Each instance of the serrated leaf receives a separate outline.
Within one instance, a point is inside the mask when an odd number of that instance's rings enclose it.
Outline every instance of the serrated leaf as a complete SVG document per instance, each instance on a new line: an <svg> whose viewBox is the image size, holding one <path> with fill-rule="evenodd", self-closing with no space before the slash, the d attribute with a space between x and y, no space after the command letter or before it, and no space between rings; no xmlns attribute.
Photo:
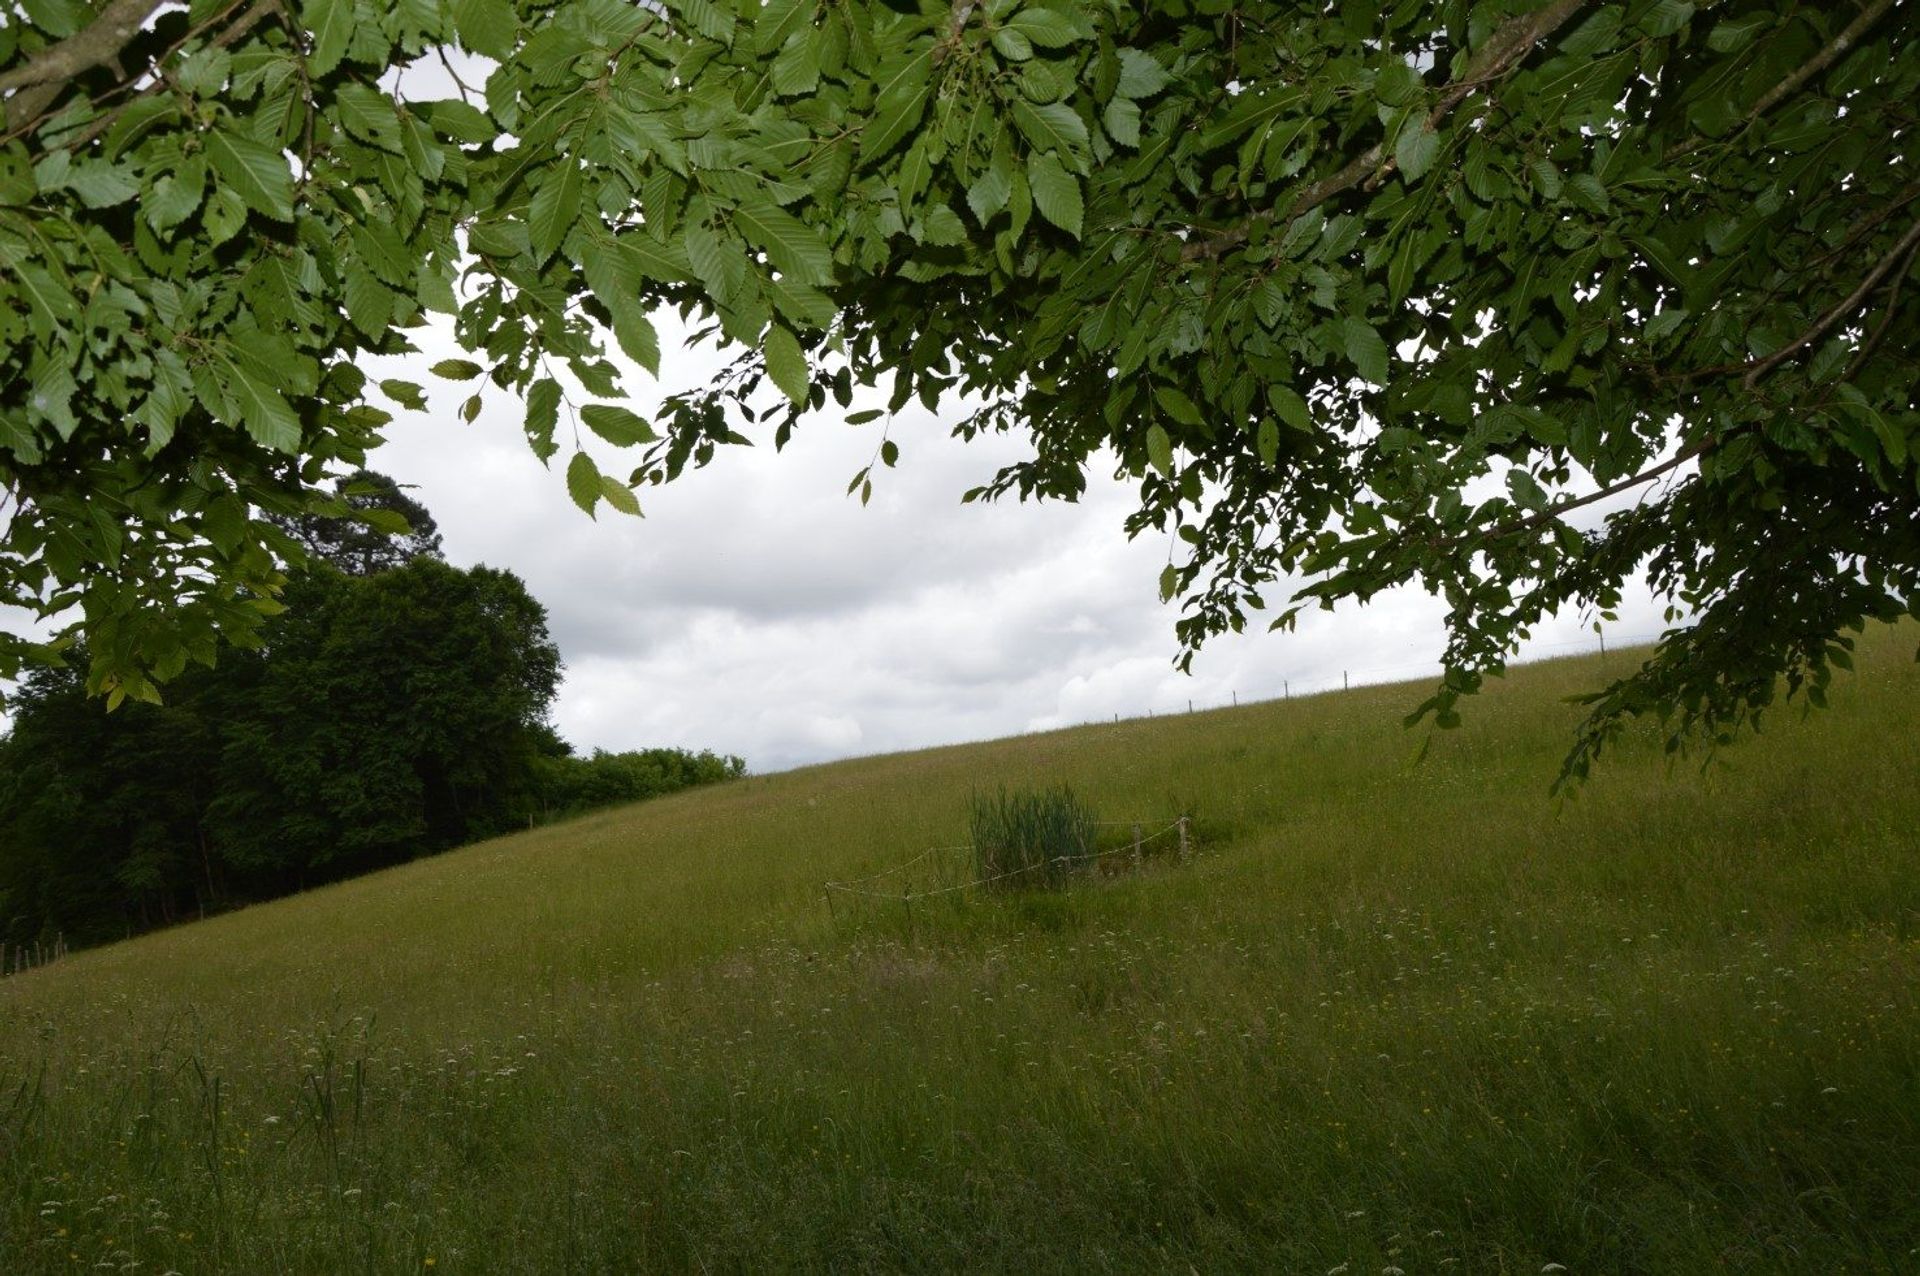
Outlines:
<svg viewBox="0 0 1920 1276"><path fill-rule="evenodd" d="M1115 91L1119 96L1135 100L1153 96L1162 90L1170 80L1169 72L1148 53L1132 48L1122 48L1117 51L1119 70Z"/></svg>
<svg viewBox="0 0 1920 1276"><path fill-rule="evenodd" d="M1264 465L1272 466L1277 458L1279 438L1278 425L1272 417L1266 417L1261 420L1256 436L1256 452Z"/></svg>
<svg viewBox="0 0 1920 1276"><path fill-rule="evenodd" d="M1046 8L1032 7L1017 12L1006 24L1008 28L1019 32L1034 46L1047 49L1062 48L1077 42L1080 37L1073 23L1062 15Z"/></svg>
<svg viewBox="0 0 1920 1276"><path fill-rule="evenodd" d="M816 232L796 217L769 201L744 203L733 212L734 223L748 240L764 251L775 267L799 283L817 287L830 285L834 278L832 254Z"/></svg>
<svg viewBox="0 0 1920 1276"><path fill-rule="evenodd" d="M1077 171L1084 171L1084 156L1089 139L1085 124L1074 109L1062 102L1035 104L1020 98L1013 101L1012 114L1016 125L1036 151L1055 151Z"/></svg>
<svg viewBox="0 0 1920 1276"><path fill-rule="evenodd" d="M1418 114L1400 131L1395 148L1395 160L1404 178L1409 182L1416 181L1429 171L1440 150L1441 140L1439 133L1428 126L1424 117Z"/></svg>
<svg viewBox="0 0 1920 1276"><path fill-rule="evenodd" d="M273 450L290 455L298 454L302 434L298 419L278 388L267 384L236 364L229 362L224 385L242 419L241 423L255 441Z"/></svg>
<svg viewBox="0 0 1920 1276"><path fill-rule="evenodd" d="M512 55L518 39L519 23L510 0L452 0L452 13L456 30L462 43L470 50L498 61L504 61Z"/></svg>
<svg viewBox="0 0 1920 1276"><path fill-rule="evenodd" d="M206 134L206 154L224 185L238 196L248 208L281 221L292 220L292 178L284 157L253 139L222 129L216 129Z"/></svg>
<svg viewBox="0 0 1920 1276"><path fill-rule="evenodd" d="M73 165L64 182L65 187L75 192L86 207L94 209L112 207L132 199L139 194L139 184L127 169L104 162L95 161Z"/></svg>
<svg viewBox="0 0 1920 1276"><path fill-rule="evenodd" d="M537 262L543 263L553 255L579 218L581 210L581 177L577 161L572 156L563 156L557 166L557 171L547 170L541 183L535 188L530 199L528 228L530 244Z"/></svg>
<svg viewBox="0 0 1920 1276"><path fill-rule="evenodd" d="M1344 350L1363 378L1375 386L1385 387L1388 377L1388 352L1385 342L1371 324L1356 316L1349 316L1342 323L1341 328Z"/></svg>
<svg viewBox="0 0 1920 1276"><path fill-rule="evenodd" d="M1178 589L1179 574L1178 569L1174 564L1169 563L1162 570L1159 580L1159 590L1160 600L1164 603L1172 600Z"/></svg>
<svg viewBox="0 0 1920 1276"><path fill-rule="evenodd" d="M1544 490L1528 471L1517 467L1508 472L1507 479L1508 490L1514 502L1523 508L1536 511L1543 510L1547 507L1548 499Z"/></svg>
<svg viewBox="0 0 1920 1276"><path fill-rule="evenodd" d="M368 86L360 84L349 84L340 89L336 98L338 118L348 134L363 142L394 153L402 152L400 122L392 99Z"/></svg>
<svg viewBox="0 0 1920 1276"><path fill-rule="evenodd" d="M155 232L163 233L185 221L199 206L205 194L206 164L198 155L188 159L172 172L158 178L142 199L140 213Z"/></svg>
<svg viewBox="0 0 1920 1276"><path fill-rule="evenodd" d="M306 56L307 73L314 77L326 77L337 67L348 47L354 28L354 0L307 0L301 7L302 22L311 34L311 47Z"/></svg>
<svg viewBox="0 0 1920 1276"><path fill-rule="evenodd" d="M549 459L558 448L554 440L558 419L558 408L561 401L561 387L552 378L542 378L534 383L528 393L525 430L535 454L543 461Z"/></svg>
<svg viewBox="0 0 1920 1276"><path fill-rule="evenodd" d="M1081 234L1083 217L1083 202L1078 180L1066 171L1055 152L1034 151L1029 153L1027 168L1028 181L1035 206L1045 219L1078 238Z"/></svg>
<svg viewBox="0 0 1920 1276"><path fill-rule="evenodd" d="M609 476L602 475L600 482L602 498L619 512L637 518L643 515L636 496L631 489Z"/></svg>
<svg viewBox="0 0 1920 1276"><path fill-rule="evenodd" d="M1012 171L998 163L990 163L967 190L968 204L977 221L983 228L1007 205L1012 187Z"/></svg>
<svg viewBox="0 0 1920 1276"><path fill-rule="evenodd" d="M818 43L813 28L806 27L789 37L771 66L769 73L771 82L776 93L787 96L809 94L817 88L821 72Z"/></svg>
<svg viewBox="0 0 1920 1276"><path fill-rule="evenodd" d="M1173 465L1171 441L1167 432L1163 427L1156 423L1149 426L1146 432L1145 441L1149 462L1163 477L1172 477Z"/></svg>
<svg viewBox="0 0 1920 1276"><path fill-rule="evenodd" d="M435 375L452 381L465 381L481 376L485 370L482 366L469 360L459 359L444 359L431 366L430 371Z"/></svg>
<svg viewBox="0 0 1920 1276"><path fill-rule="evenodd" d="M1103 125L1108 135L1114 142L1132 148L1139 146L1141 113L1137 103L1129 99L1115 95L1109 102L1102 116Z"/></svg>
<svg viewBox="0 0 1920 1276"><path fill-rule="evenodd" d="M394 379L385 379L378 382L382 392L395 402L406 408L418 410L427 407L423 389L418 385L409 381Z"/></svg>
<svg viewBox="0 0 1920 1276"><path fill-rule="evenodd" d="M669 0L669 6L683 18L699 34L722 44L731 45L733 39L736 23L731 5L720 0Z"/></svg>
<svg viewBox="0 0 1920 1276"><path fill-rule="evenodd" d="M647 421L623 406L608 404L588 404L580 410L581 419L593 432L616 446L626 447L656 440L658 436Z"/></svg>
<svg viewBox="0 0 1920 1276"><path fill-rule="evenodd" d="M1178 423L1194 427L1203 426L1203 418L1198 408L1184 392L1170 385L1161 385L1154 390L1154 399L1163 411Z"/></svg>
<svg viewBox="0 0 1920 1276"><path fill-rule="evenodd" d="M1033 46L1027 37L1018 31L1008 27L1000 27L993 32L990 39L993 48L1009 61L1018 63L1029 60L1033 55Z"/></svg>
<svg viewBox="0 0 1920 1276"><path fill-rule="evenodd" d="M872 116L861 132L860 151L862 164L868 164L890 151L920 123L929 93L925 61L924 57L914 59L880 95L876 102Z"/></svg>
<svg viewBox="0 0 1920 1276"><path fill-rule="evenodd" d="M591 456L582 450L575 453L570 462L566 474L566 484L569 495L582 510L593 517L596 504L603 494L602 476Z"/></svg>
<svg viewBox="0 0 1920 1276"><path fill-rule="evenodd" d="M770 325L763 340L763 350L768 373L775 384L795 405L805 407L811 388L811 374L809 364L795 335L781 324Z"/></svg>

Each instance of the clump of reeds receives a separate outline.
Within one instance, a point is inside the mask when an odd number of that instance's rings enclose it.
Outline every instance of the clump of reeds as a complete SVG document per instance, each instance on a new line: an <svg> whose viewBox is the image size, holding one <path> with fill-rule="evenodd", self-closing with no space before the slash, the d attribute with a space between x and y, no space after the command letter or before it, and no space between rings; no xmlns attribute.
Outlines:
<svg viewBox="0 0 1920 1276"><path fill-rule="evenodd" d="M978 879L989 889L1004 890L1056 885L1087 859L1093 845L1095 825L1090 811L1065 783L1045 788L1010 791L1004 786L991 793L976 792L972 795L970 826Z"/></svg>

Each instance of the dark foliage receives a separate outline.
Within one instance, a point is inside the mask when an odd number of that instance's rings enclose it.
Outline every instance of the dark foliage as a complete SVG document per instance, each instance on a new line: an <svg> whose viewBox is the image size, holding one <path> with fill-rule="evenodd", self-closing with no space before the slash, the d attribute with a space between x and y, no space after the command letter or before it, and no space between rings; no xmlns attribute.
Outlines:
<svg viewBox="0 0 1920 1276"><path fill-rule="evenodd" d="M230 652L217 668L191 670L171 685L165 705L129 702L110 714L74 665L30 675L14 701L13 731L0 745L0 937L11 943L62 934L71 942L92 942L381 867L527 824L531 819L644 797L741 774L740 760L662 750L575 760L545 723L562 667L542 609L513 574L483 567L463 571L420 555L404 565L358 577L327 568L295 578L259 650Z"/></svg>
<svg viewBox="0 0 1920 1276"><path fill-rule="evenodd" d="M347 575L366 576L399 567L420 557L442 558L441 541L437 524L429 511L388 475L363 469L336 483L336 498L323 511L307 510L295 515L268 515L269 522L297 542L313 561L327 563Z"/></svg>

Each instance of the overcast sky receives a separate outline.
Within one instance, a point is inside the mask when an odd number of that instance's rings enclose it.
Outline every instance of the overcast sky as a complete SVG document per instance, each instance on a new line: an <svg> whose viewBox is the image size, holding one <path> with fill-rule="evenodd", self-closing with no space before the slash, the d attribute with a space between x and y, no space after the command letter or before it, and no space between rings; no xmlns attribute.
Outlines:
<svg viewBox="0 0 1920 1276"><path fill-rule="evenodd" d="M846 756L1000 736L1104 719L1203 707L1340 686L1343 669L1358 683L1417 677L1437 666L1442 605L1416 591L1305 619L1295 634L1251 633L1210 643L1187 676L1173 669L1175 608L1156 596L1167 539L1126 540L1121 523L1133 504L1132 487L1098 473L1080 504L960 504L960 494L1021 453L1016 439L961 443L948 436L956 412L903 411L890 427L903 452L898 470L880 473L870 505L844 494L850 476L874 458L884 423L848 427L835 411L811 421L781 454L766 446L726 449L710 468L640 493L646 517L637 521L605 509L590 522L565 495L565 450L544 469L523 441L519 403L494 390L474 425L459 424L456 409L468 391L421 374L420 365L456 352L447 338L426 337L426 353L376 370L428 383L433 411L401 414L372 464L412 487L439 522L450 561L512 569L545 605L567 668L555 725L578 749L686 746L739 754L761 773ZM711 349L680 350L681 330L663 322L663 380L631 376L632 406L646 416L667 390L704 381L719 361ZM1534 650L1550 655L1592 640L1570 615L1537 633ZM1619 637L1658 631L1652 604L1636 600L1614 629ZM633 464L589 437L605 472L624 474Z"/></svg>

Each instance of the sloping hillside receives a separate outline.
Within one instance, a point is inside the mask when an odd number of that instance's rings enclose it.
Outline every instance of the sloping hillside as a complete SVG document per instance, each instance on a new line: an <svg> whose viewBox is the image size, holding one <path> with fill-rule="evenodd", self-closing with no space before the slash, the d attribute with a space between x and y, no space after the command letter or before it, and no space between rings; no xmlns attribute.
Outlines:
<svg viewBox="0 0 1920 1276"><path fill-rule="evenodd" d="M1400 686L837 764L740 782L559 825L105 949L0 982L0 1269L260 1272L869 1269L1505 1271L1913 1270L1920 1255L1920 675L1912 626L1871 634L1828 714L1786 711L1708 770L1635 743L1570 804L1546 795L1578 711L1562 701L1603 674L1594 659L1517 669L1414 766L1420 739L1398 723L1422 690ZM1108 820L1196 818L1198 853L1046 894L991 900L961 891L914 908L849 897L830 915L820 887L963 839L972 789L1066 779Z"/></svg>

